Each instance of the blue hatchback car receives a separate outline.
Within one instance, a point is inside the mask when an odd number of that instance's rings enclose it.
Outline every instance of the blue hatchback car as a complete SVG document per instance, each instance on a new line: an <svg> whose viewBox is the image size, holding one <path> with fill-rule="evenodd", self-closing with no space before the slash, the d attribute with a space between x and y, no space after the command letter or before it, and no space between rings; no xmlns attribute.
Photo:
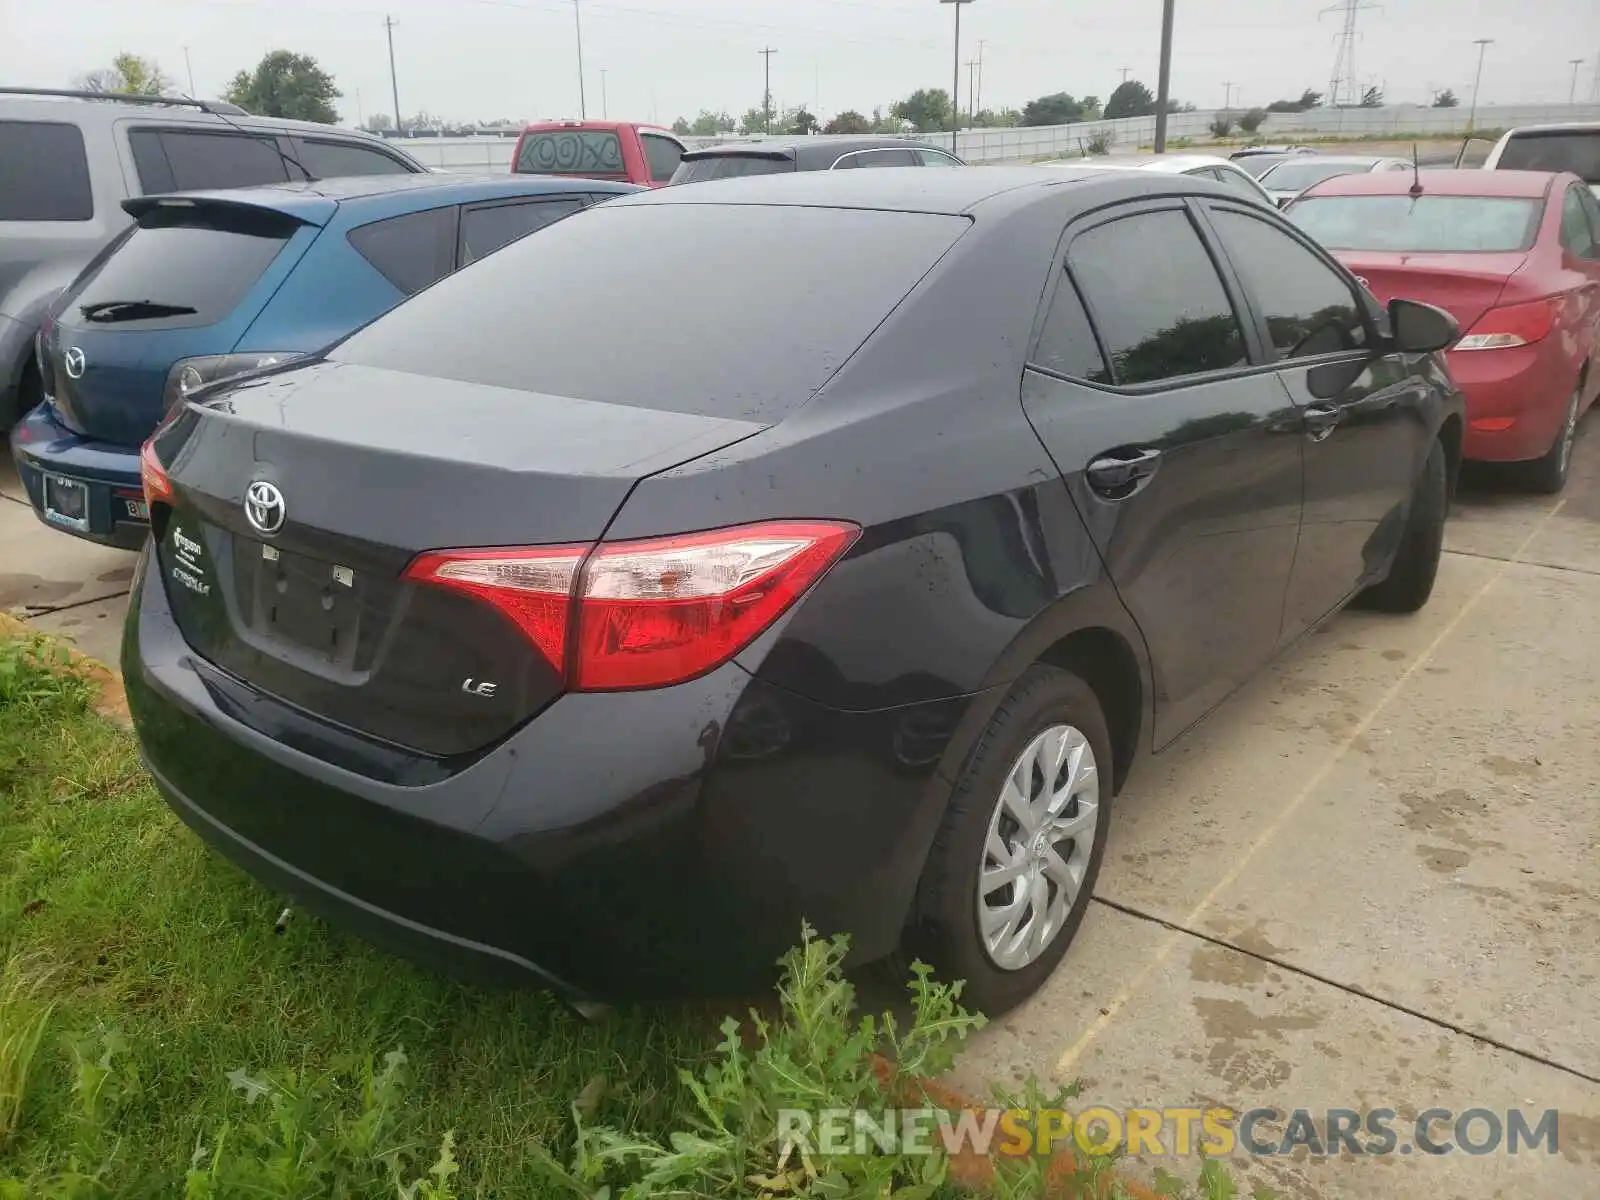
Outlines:
<svg viewBox="0 0 1600 1200"><path fill-rule="evenodd" d="M172 405L202 386L319 351L445 275L588 205L640 188L621 183L524 175L481 179L429 174L367 177L136 198L124 202L135 224L97 255L51 307L38 336L45 400L14 429L11 442L21 478L38 515L51 526L94 541L135 549L149 527L139 475L139 448Z"/></svg>

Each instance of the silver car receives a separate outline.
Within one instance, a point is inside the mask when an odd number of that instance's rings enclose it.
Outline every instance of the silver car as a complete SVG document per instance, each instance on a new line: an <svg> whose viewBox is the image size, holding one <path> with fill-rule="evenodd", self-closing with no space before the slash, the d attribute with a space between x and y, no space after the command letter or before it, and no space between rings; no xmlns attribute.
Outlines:
<svg viewBox="0 0 1600 1200"><path fill-rule="evenodd" d="M1274 201L1258 182L1234 163L1218 156L1198 154L1149 154L1052 161L1041 165L1077 169L1130 169L1182 174L1219 181L1252 200L1269 205Z"/></svg>
<svg viewBox="0 0 1600 1200"><path fill-rule="evenodd" d="M1412 170L1414 165L1405 159L1371 156L1318 156L1294 157L1279 163L1261 175L1259 181L1279 208L1284 207L1302 192L1317 184L1340 175L1375 171Z"/></svg>

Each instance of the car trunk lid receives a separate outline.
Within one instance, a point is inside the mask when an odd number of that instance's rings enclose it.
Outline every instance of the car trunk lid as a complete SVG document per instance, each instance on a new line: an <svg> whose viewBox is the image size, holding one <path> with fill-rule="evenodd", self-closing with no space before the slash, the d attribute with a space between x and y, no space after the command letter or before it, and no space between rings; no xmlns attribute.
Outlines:
<svg viewBox="0 0 1600 1200"><path fill-rule="evenodd" d="M560 695L566 680L505 615L468 595L403 579L404 568L422 551L443 548L585 544L597 541L637 480L760 432L751 422L630 407L417 376L349 363L320 363L249 379L184 412L157 434L153 447L173 483L173 501L154 515L158 560L177 623L193 649L223 670L318 717L405 749L440 757L472 753L500 738Z"/></svg>
<svg viewBox="0 0 1600 1200"><path fill-rule="evenodd" d="M1335 251L1336 255L1384 305L1394 298L1416 299L1445 309L1455 317L1464 333L1499 299L1510 277L1520 269L1528 256L1522 252L1490 253L1416 253Z"/></svg>

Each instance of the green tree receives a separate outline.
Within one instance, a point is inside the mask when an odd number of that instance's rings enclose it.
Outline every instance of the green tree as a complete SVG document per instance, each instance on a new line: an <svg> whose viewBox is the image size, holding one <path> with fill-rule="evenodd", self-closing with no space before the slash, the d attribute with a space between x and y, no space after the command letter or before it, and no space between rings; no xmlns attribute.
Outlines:
<svg viewBox="0 0 1600 1200"><path fill-rule="evenodd" d="M1148 88L1138 80L1128 79L1121 83L1111 94L1104 107L1104 118L1111 119L1149 115L1156 112L1155 98Z"/></svg>
<svg viewBox="0 0 1600 1200"><path fill-rule="evenodd" d="M1020 124L1024 126L1045 126L1062 125L1086 120L1085 104L1066 92L1058 92L1030 100L1022 110Z"/></svg>
<svg viewBox="0 0 1600 1200"><path fill-rule="evenodd" d="M949 94L942 89L918 89L905 99L894 104L889 111L896 119L911 123L917 132L930 132L950 129L951 105Z"/></svg>
<svg viewBox="0 0 1600 1200"><path fill-rule="evenodd" d="M736 127L735 121L727 112L702 110L690 125L688 133L697 136L712 136L726 132L732 132Z"/></svg>
<svg viewBox="0 0 1600 1200"><path fill-rule="evenodd" d="M111 67L88 72L79 81L83 89L95 92L116 92L140 95L162 95L174 86L171 79L162 72L155 60L126 52L115 55Z"/></svg>
<svg viewBox="0 0 1600 1200"><path fill-rule="evenodd" d="M339 119L332 101L342 95L331 76L320 68L314 58L284 50L274 50L265 55L252 72L240 71L229 84L224 98L254 114L332 124Z"/></svg>
<svg viewBox="0 0 1600 1200"><path fill-rule="evenodd" d="M824 125L823 132L829 134L865 134L872 131L872 122L856 110L846 110L837 114Z"/></svg>
<svg viewBox="0 0 1600 1200"><path fill-rule="evenodd" d="M691 124L685 117L680 116L672 122L671 128L674 133L680 136L688 136L691 132Z"/></svg>
<svg viewBox="0 0 1600 1200"><path fill-rule="evenodd" d="M1267 113L1290 113L1307 111L1320 105L1323 93L1307 88L1298 99L1284 99L1273 101L1267 105Z"/></svg>
<svg viewBox="0 0 1600 1200"><path fill-rule="evenodd" d="M893 115L885 115L881 107L875 107L872 114L870 131L874 133L897 133L902 132L902 122Z"/></svg>
<svg viewBox="0 0 1600 1200"><path fill-rule="evenodd" d="M808 135L818 130L820 125L816 117L805 108L802 106L786 111L778 123L780 130L795 135Z"/></svg>
<svg viewBox="0 0 1600 1200"><path fill-rule="evenodd" d="M1459 106L1459 100L1452 89L1446 88L1435 96L1432 102L1432 107L1439 108L1453 108Z"/></svg>
<svg viewBox="0 0 1600 1200"><path fill-rule="evenodd" d="M752 107L741 117L738 127L738 132L745 134L761 133L767 128L767 115L761 107Z"/></svg>
<svg viewBox="0 0 1600 1200"><path fill-rule="evenodd" d="M1216 138L1226 138L1232 131L1234 123L1231 116L1225 113L1212 120L1208 125L1209 130Z"/></svg>
<svg viewBox="0 0 1600 1200"><path fill-rule="evenodd" d="M1364 92L1359 107L1366 108L1375 108L1382 107L1384 103L1384 95L1381 87L1371 86Z"/></svg>
<svg viewBox="0 0 1600 1200"><path fill-rule="evenodd" d="M1015 109L1003 108L998 110L982 109L974 115L973 124L974 128L1012 128L1023 124L1022 113Z"/></svg>
<svg viewBox="0 0 1600 1200"><path fill-rule="evenodd" d="M1269 115L1265 109L1257 107L1250 109L1238 118L1239 127L1246 133L1254 134Z"/></svg>

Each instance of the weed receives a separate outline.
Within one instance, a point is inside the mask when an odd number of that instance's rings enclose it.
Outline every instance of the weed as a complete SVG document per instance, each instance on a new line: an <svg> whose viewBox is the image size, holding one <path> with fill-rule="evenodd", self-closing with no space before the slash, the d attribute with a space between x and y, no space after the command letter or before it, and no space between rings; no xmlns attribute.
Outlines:
<svg viewBox="0 0 1600 1200"><path fill-rule="evenodd" d="M1214 137L1221 139L1228 137L1234 127L1234 123L1231 117L1222 115L1211 121L1207 127Z"/></svg>
<svg viewBox="0 0 1600 1200"><path fill-rule="evenodd" d="M60 703L81 706L87 704L90 688L80 674L72 670L70 652L63 644L39 633L13 639L0 636L0 708L17 707L39 708Z"/></svg>
<svg viewBox="0 0 1600 1200"><path fill-rule="evenodd" d="M0 971L0 1150L4 1150L13 1138L20 1120L35 1059L55 1005L42 997L49 973L35 955L13 954Z"/></svg>
<svg viewBox="0 0 1600 1200"><path fill-rule="evenodd" d="M1110 130L1101 130L1096 132L1087 139L1084 148L1085 156L1101 156L1110 154L1113 143L1113 136Z"/></svg>

